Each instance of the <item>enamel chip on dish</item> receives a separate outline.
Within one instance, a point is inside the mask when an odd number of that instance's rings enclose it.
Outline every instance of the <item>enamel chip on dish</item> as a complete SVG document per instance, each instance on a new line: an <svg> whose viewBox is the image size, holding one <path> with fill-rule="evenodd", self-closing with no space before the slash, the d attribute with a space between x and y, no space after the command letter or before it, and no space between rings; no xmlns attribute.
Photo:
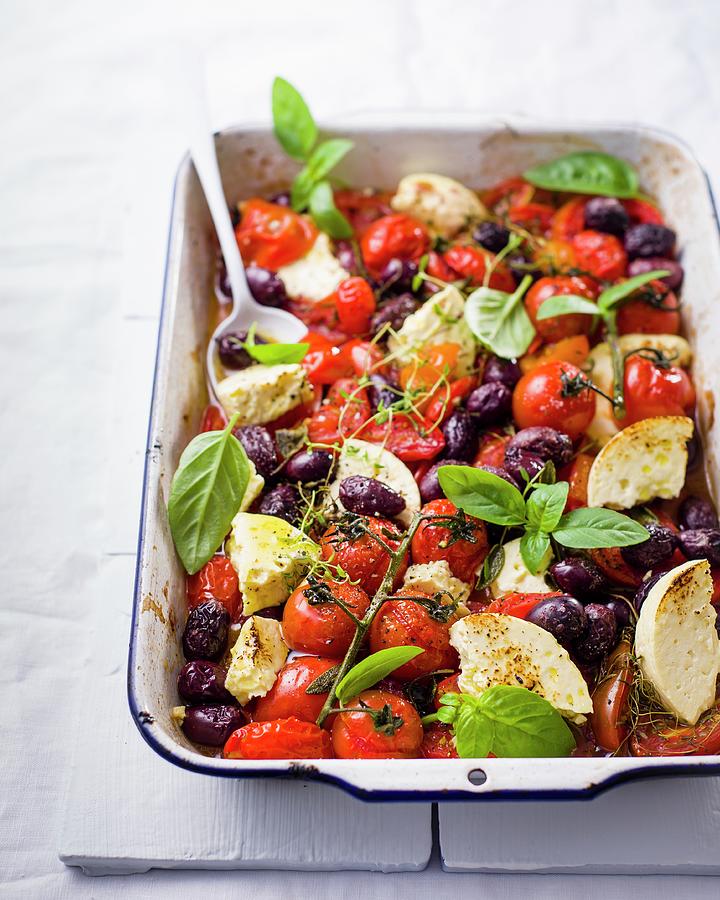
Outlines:
<svg viewBox="0 0 720 900"><path fill-rule="evenodd" d="M407 175L400 180L396 193L391 202L393 209L410 215L427 225L434 234L447 238L452 238L459 232L466 229L473 223L488 216L487 211L475 193L459 182L446 176L429 173Z"/></svg>
<svg viewBox="0 0 720 900"><path fill-rule="evenodd" d="M297 261L278 269L277 274L283 282L288 296L292 298L301 297L311 300L319 301L327 297L335 291L341 281L349 277L349 273L340 264L332 252L328 234L320 233L308 253Z"/></svg>
<svg viewBox="0 0 720 900"><path fill-rule="evenodd" d="M225 682L226 689L244 706L252 698L265 696L272 687L279 671L285 663L289 650L283 639L280 623L275 620L258 616L251 616L243 625L237 640L231 651L232 660L228 670Z"/></svg>
<svg viewBox="0 0 720 900"><path fill-rule="evenodd" d="M313 390L306 376L304 368L298 364L285 365L254 365L236 372L220 381L217 387L217 395L228 418L238 413L237 427L248 424L263 424L274 420L290 410L311 400L313 396Z"/></svg>

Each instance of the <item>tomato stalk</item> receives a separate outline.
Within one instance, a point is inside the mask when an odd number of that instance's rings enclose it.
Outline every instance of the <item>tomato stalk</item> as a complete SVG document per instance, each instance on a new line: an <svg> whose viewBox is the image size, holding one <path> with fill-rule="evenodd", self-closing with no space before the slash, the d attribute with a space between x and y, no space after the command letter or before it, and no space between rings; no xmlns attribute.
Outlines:
<svg viewBox="0 0 720 900"><path fill-rule="evenodd" d="M625 360L619 344L615 311L610 311L605 315L606 335L607 342L610 348L613 372L613 413L618 420L625 417L626 413L624 395L624 380Z"/></svg>

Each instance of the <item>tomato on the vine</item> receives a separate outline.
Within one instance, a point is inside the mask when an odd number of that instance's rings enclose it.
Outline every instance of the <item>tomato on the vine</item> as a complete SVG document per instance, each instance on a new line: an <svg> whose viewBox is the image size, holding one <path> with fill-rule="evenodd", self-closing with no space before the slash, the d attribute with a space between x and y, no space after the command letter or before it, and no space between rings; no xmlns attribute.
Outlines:
<svg viewBox="0 0 720 900"><path fill-rule="evenodd" d="M274 204L258 198L253 198L242 204L242 219L235 229L236 238L245 264L254 264L272 271L296 261L309 251L318 235L316 227L307 219L299 215L287 207Z"/></svg>
<svg viewBox="0 0 720 900"><path fill-rule="evenodd" d="M421 757L428 759L445 759L458 758L458 754L455 746L452 729L448 725L438 722L430 724L425 730L420 750Z"/></svg>
<svg viewBox="0 0 720 900"><path fill-rule="evenodd" d="M524 302L529 316L537 332L545 341L554 342L575 335L589 334L593 325L593 317L582 313L555 316L545 319L538 319L538 313L544 303L553 296L573 295L583 297L595 301L599 289L593 279L577 276L542 277L528 291Z"/></svg>
<svg viewBox="0 0 720 900"><path fill-rule="evenodd" d="M282 626L284 639L290 648L297 651L341 657L349 647L356 630L355 624L343 607L347 608L356 619L362 619L371 603L366 591L356 585L323 579L304 584L295 589L286 602L283 612Z"/></svg>
<svg viewBox="0 0 720 900"><path fill-rule="evenodd" d="M356 581L371 596L376 593L389 567L390 557L387 551L378 541L382 541L395 553L399 548L403 534L396 524L389 520L376 517L359 517L356 521L345 524L341 522L331 525L325 532L320 541L322 558L334 565L342 567L352 581ZM407 567L407 559L403 559L393 580L396 585L400 583Z"/></svg>
<svg viewBox="0 0 720 900"><path fill-rule="evenodd" d="M369 273L374 277L379 277L383 269L391 259L399 259L405 261L416 261L427 251L430 244L430 237L424 225L416 219L403 213L384 216L370 224L362 238L360 244L364 263Z"/></svg>
<svg viewBox="0 0 720 900"><path fill-rule="evenodd" d="M347 334L352 336L368 333L370 326L370 320L376 309L376 301L374 293L367 280L359 276L353 276L342 281L333 295L340 329Z"/></svg>
<svg viewBox="0 0 720 900"><path fill-rule="evenodd" d="M421 564L445 560L454 576L468 583L474 582L476 571L484 560L489 548L485 524L480 520L468 515L458 516L458 509L450 500L438 499L425 504L422 509L422 515L438 516L440 521L427 520L422 522L412 538L411 547L413 562Z"/></svg>
<svg viewBox="0 0 720 900"><path fill-rule="evenodd" d="M576 256L577 264L580 269L601 280L614 281L625 275L627 266L627 257L623 245L619 239L612 235L592 230L585 230L578 233L572 241Z"/></svg>
<svg viewBox="0 0 720 900"><path fill-rule="evenodd" d="M224 746L223 757L227 759L309 759L332 758L332 741L329 733L315 724L292 716L286 718L260 722L252 722L233 732Z"/></svg>
<svg viewBox="0 0 720 900"><path fill-rule="evenodd" d="M643 355L637 354L625 359L624 390L626 415L617 422L623 427L646 418L660 416L682 416L691 414L695 406L696 392L690 376L682 369Z"/></svg>
<svg viewBox="0 0 720 900"><path fill-rule="evenodd" d="M278 673L276 680L268 693L256 701L251 711L253 721L270 721L294 716L299 719L314 723L319 715L327 696L327 692L316 694L306 694L306 689L315 680L338 664L338 660L320 656L301 656L286 664Z"/></svg>
<svg viewBox="0 0 720 900"><path fill-rule="evenodd" d="M233 620L235 620L241 608L242 600L239 590L238 577L233 565L227 557L220 555L215 555L195 574L187 576L186 585L188 608L192 609L209 599L214 599L224 605Z"/></svg>
<svg viewBox="0 0 720 900"><path fill-rule="evenodd" d="M513 416L518 427L545 426L564 432L574 441L586 431L594 416L596 404L595 394L587 385L587 380L581 370L569 363L556 361L539 366L521 378L513 392Z"/></svg>
<svg viewBox="0 0 720 900"><path fill-rule="evenodd" d="M493 263L493 255L472 246L465 246L457 245L450 248L444 252L443 259L459 277L470 279L471 284L475 286L483 285L487 270ZM496 289L511 293L515 290L516 284L511 272L501 263L494 267L488 281L489 286Z"/></svg>
<svg viewBox="0 0 720 900"><path fill-rule="evenodd" d="M617 313L617 328L619 334L639 333L646 334L679 334L681 324L679 299L663 282L656 280L644 286L634 293L629 300L620 307Z"/></svg>
<svg viewBox="0 0 720 900"><path fill-rule="evenodd" d="M336 758L357 759L377 759L414 758L418 756L423 737L423 729L419 715L411 703L393 692L378 690L366 690L346 704L354 710L338 713L332 726L332 742Z"/></svg>

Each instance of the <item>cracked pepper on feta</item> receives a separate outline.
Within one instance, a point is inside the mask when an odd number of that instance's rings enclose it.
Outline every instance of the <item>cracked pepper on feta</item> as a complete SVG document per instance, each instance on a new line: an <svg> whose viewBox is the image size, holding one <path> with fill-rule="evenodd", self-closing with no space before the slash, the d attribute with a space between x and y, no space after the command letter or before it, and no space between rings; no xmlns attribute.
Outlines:
<svg viewBox="0 0 720 900"><path fill-rule="evenodd" d="M313 396L313 390L304 368L296 363L283 365L254 365L234 373L221 380L217 387L218 397L227 416L238 415L237 425L262 424L273 421L289 411L311 400Z"/></svg>
<svg viewBox="0 0 720 900"><path fill-rule="evenodd" d="M231 661L225 680L225 688L244 706L252 698L265 696L272 687L288 655L289 650L283 639L281 625L275 620L253 615L242 626L237 640L231 650Z"/></svg>

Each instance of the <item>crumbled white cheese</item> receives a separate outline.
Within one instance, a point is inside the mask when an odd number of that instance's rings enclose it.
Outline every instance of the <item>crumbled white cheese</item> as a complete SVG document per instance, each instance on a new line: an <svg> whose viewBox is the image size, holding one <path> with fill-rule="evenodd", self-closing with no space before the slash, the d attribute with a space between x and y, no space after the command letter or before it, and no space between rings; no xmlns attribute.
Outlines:
<svg viewBox="0 0 720 900"><path fill-rule="evenodd" d="M391 202L392 207L397 211L407 213L427 225L434 234L447 238L453 237L479 220L488 217L487 211L475 193L456 180L442 175L426 173L408 175L400 180L396 193Z"/></svg>
<svg viewBox="0 0 720 900"><path fill-rule="evenodd" d="M315 242L306 255L293 263L278 269L277 274L282 280L289 297L319 301L327 297L335 291L341 281L349 277L350 273L343 268L332 252L328 235L320 232Z"/></svg>
<svg viewBox="0 0 720 900"><path fill-rule="evenodd" d="M237 426L249 424L262 424L273 421L290 410L311 400L313 396L313 390L307 378L304 368L298 364L285 365L254 365L236 372L220 381L217 387L217 395L227 416L238 414Z"/></svg>
<svg viewBox="0 0 720 900"><path fill-rule="evenodd" d="M265 696L274 684L278 673L285 663L288 653L288 648L283 639L280 623L275 620L258 616L251 616L242 626L239 637L231 651L232 660L225 681L226 688L243 706L252 698Z"/></svg>

